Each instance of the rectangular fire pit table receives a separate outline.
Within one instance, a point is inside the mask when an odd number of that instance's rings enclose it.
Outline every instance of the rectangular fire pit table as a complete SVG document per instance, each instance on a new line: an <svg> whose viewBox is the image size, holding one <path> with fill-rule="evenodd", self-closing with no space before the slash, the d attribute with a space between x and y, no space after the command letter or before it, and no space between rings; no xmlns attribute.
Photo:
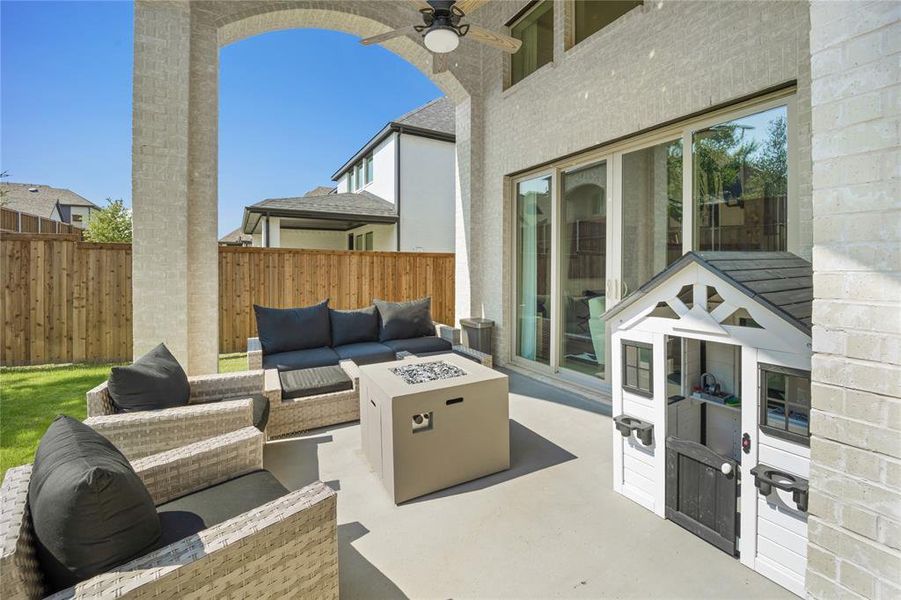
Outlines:
<svg viewBox="0 0 901 600"><path fill-rule="evenodd" d="M460 356L449 353L444 355L417 357L360 367L360 411L362 446L365 456L396 504L435 491L509 468L509 432L508 381L505 375Z"/></svg>

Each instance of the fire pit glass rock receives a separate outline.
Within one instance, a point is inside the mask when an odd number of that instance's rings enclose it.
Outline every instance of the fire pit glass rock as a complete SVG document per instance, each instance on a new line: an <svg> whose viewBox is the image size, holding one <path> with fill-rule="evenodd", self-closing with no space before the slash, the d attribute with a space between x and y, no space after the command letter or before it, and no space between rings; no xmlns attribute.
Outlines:
<svg viewBox="0 0 901 600"><path fill-rule="evenodd" d="M443 361L432 362L406 365L389 369L392 373L402 378L407 384L411 385L429 382L437 380L449 379L466 375L466 372L456 366Z"/></svg>

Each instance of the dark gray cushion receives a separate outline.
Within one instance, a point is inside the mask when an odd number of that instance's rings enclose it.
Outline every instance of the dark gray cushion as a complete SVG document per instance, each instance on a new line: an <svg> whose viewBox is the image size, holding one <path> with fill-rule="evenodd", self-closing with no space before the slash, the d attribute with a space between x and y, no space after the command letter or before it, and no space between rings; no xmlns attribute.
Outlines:
<svg viewBox="0 0 901 600"><path fill-rule="evenodd" d="M244 395L236 396L221 399L221 401L236 400L250 398L253 400L252 415L252 422L254 426L262 432L265 428L268 422L270 407L268 398L260 394L248 394Z"/></svg>
<svg viewBox="0 0 901 600"><path fill-rule="evenodd" d="M334 349L327 347L318 348L279 353L263 356L263 366L266 370L274 368L282 371L333 365L337 365L340 359Z"/></svg>
<svg viewBox="0 0 901 600"><path fill-rule="evenodd" d="M154 547L161 534L160 522L150 494L125 457L108 440L86 425L70 417L60 416L53 422L44 435L36 452L28 493L28 501L35 534L38 560L46 582L53 591L63 589L111 569L145 553Z"/></svg>
<svg viewBox="0 0 901 600"><path fill-rule="evenodd" d="M331 335L328 303L327 299L319 304L307 307L284 309L270 308L254 305L254 311L256 316L258 335L264 355L327 346L331 346Z"/></svg>
<svg viewBox="0 0 901 600"><path fill-rule="evenodd" d="M331 346L335 347L350 344L365 342L377 342L379 337L379 318L375 305L366 308L355 310L340 310L330 309L332 340Z"/></svg>
<svg viewBox="0 0 901 600"><path fill-rule="evenodd" d="M337 366L329 366L307 369L302 369L290 371L283 371L279 373L283 399L292 399L352 389L354 384L344 370Z"/></svg>
<svg viewBox="0 0 901 600"><path fill-rule="evenodd" d="M335 350L341 360L352 360L359 365L390 361L395 360L395 352L390 348L378 342L367 342L363 343L355 343L336 347Z"/></svg>
<svg viewBox="0 0 901 600"><path fill-rule="evenodd" d="M452 351L452 344L446 340L436 336L427 336L421 337L386 341L382 343L396 352L404 351L414 354L447 351Z"/></svg>
<svg viewBox="0 0 901 600"><path fill-rule="evenodd" d="M164 535L170 543L221 523L250 511L285 495L289 491L267 470L258 470L162 504L158 506L159 516L164 528Z"/></svg>
<svg viewBox="0 0 901 600"><path fill-rule="evenodd" d="M379 341L383 342L389 340L405 339L423 336L435 335L435 329L430 312L431 298L427 297L416 301L397 303L378 300L374 301L380 315L380 326Z"/></svg>
<svg viewBox="0 0 901 600"><path fill-rule="evenodd" d="M108 381L108 389L112 402L120 412L131 412L162 409L187 405L190 394L190 388L186 374L178 362L163 343L155 348L128 366L112 367Z"/></svg>

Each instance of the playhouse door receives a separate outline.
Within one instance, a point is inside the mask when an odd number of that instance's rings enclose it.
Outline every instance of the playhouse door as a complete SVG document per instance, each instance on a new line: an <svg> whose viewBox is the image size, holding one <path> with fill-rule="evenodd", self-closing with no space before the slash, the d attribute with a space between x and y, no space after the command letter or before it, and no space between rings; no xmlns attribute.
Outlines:
<svg viewBox="0 0 901 600"><path fill-rule="evenodd" d="M718 454L698 443L669 436L666 440L666 517L705 540L733 556L737 554L736 533L737 499L738 488L737 463L730 458Z"/></svg>

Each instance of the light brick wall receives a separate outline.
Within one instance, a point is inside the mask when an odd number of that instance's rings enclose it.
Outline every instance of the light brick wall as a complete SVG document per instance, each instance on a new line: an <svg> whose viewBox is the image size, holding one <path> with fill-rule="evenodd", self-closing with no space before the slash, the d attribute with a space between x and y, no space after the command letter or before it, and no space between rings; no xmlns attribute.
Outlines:
<svg viewBox="0 0 901 600"><path fill-rule="evenodd" d="M795 146L799 214L798 253L808 258L812 243L810 190L809 15L806 1L770 2L650 1L569 50L564 50L564 2L555 3L555 60L515 85L504 90L504 76L509 60L499 52L483 49L484 145L482 202L469 218L478 226L470 254L478 269L467 274L472 278L472 307L497 322L495 346L500 362L510 357L511 285L513 258L511 251L512 210L507 175L550 160L794 80L798 81L796 127L791 143ZM526 2L490 2L477 11L480 25L499 30Z"/></svg>
<svg viewBox="0 0 901 600"><path fill-rule="evenodd" d="M817 598L901 598L901 384L901 211L899 171L899 55L901 4L894 2L815 2L811 4L812 123L814 272L812 462L807 585L810 596Z"/></svg>

